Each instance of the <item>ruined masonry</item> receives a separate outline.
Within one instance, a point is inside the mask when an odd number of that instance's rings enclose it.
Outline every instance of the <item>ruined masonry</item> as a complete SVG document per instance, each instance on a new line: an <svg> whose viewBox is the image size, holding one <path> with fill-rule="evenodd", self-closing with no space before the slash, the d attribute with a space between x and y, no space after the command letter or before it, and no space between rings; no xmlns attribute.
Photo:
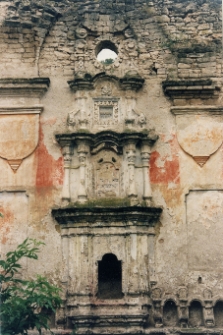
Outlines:
<svg viewBox="0 0 223 335"><path fill-rule="evenodd" d="M220 0L5 0L0 3L0 211L4 216L0 221L1 255L5 254L28 236L45 242L38 261L24 260L24 276L33 277L36 273L46 275L49 280L62 288L63 305L52 318L51 326L57 334L71 334L73 329L80 335L91 334L222 334L223 324L223 147L222 17ZM100 62L96 56L105 49L109 49L118 55L114 62Z"/></svg>

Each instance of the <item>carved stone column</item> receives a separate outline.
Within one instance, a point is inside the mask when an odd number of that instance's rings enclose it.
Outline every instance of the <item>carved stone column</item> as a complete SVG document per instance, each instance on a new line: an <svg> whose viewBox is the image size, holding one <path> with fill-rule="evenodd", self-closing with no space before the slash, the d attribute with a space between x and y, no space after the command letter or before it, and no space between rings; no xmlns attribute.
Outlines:
<svg viewBox="0 0 223 335"><path fill-rule="evenodd" d="M155 325L155 327L157 327L158 328L163 326L163 321L162 308L161 304L162 300L162 293L160 288L156 288L152 290L152 292L151 296L153 303L153 317Z"/></svg>
<svg viewBox="0 0 223 335"><path fill-rule="evenodd" d="M70 201L70 169L72 158L72 150L70 146L70 143L64 143L62 148L62 152L64 159L64 179L62 193L62 200L64 204L69 203Z"/></svg>
<svg viewBox="0 0 223 335"><path fill-rule="evenodd" d="M137 195L135 181L135 164L136 152L136 148L135 143L131 141L132 142L128 142L126 146L127 159L128 163L129 181L128 197L130 198L131 205L133 205L137 203Z"/></svg>
<svg viewBox="0 0 223 335"><path fill-rule="evenodd" d="M143 190L143 198L145 201L147 206L151 206L152 194L150 181L149 170L150 164L149 166L150 154L150 148L147 142L143 142L142 144L141 151L141 155L143 171L143 179L144 183Z"/></svg>
<svg viewBox="0 0 223 335"><path fill-rule="evenodd" d="M149 228L148 237L148 252L149 270L149 277L150 285L155 285L157 281L156 277L155 264L155 229L152 227Z"/></svg>
<svg viewBox="0 0 223 335"><path fill-rule="evenodd" d="M210 289L204 289L203 293L204 301L203 314L204 318L205 326L211 328L212 326L213 328L215 324L213 310L212 293Z"/></svg>
<svg viewBox="0 0 223 335"><path fill-rule="evenodd" d="M188 294L187 289L183 287L184 288L180 288L178 292L179 300L178 311L179 323L182 329L183 328L187 328L188 326L189 315L188 300Z"/></svg>
<svg viewBox="0 0 223 335"><path fill-rule="evenodd" d="M86 186L86 158L89 151L89 147L86 142L79 141L78 146L78 151L79 165L80 163L79 170L79 177L78 196L78 200L80 203L84 203L87 201Z"/></svg>

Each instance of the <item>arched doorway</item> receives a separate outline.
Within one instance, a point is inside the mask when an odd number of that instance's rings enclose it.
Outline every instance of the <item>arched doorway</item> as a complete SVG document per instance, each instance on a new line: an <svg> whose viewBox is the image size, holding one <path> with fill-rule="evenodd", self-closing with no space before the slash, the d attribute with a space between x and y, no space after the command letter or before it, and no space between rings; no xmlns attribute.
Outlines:
<svg viewBox="0 0 223 335"><path fill-rule="evenodd" d="M123 295L122 290L122 268L121 261L118 261L116 256L114 254L110 253L109 254L105 254L102 258L102 260L98 262L98 297L102 299L117 299L122 298Z"/></svg>
<svg viewBox="0 0 223 335"><path fill-rule="evenodd" d="M204 325L203 316L203 311L201 303L198 301L195 300L191 302L189 309L189 326L193 327L197 327L202 326Z"/></svg>
<svg viewBox="0 0 223 335"><path fill-rule="evenodd" d="M169 326L173 327L177 325L178 319L177 311L177 307L174 301L170 300L168 300L165 304L163 308L163 322L164 326Z"/></svg>
<svg viewBox="0 0 223 335"><path fill-rule="evenodd" d="M218 327L222 327L223 325L223 301L219 301L215 304L214 308L214 312L215 326Z"/></svg>

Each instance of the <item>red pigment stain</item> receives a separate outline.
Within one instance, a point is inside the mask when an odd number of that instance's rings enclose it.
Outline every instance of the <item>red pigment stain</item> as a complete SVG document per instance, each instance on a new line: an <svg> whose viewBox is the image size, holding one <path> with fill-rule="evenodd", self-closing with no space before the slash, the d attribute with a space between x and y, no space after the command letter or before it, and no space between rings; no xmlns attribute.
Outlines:
<svg viewBox="0 0 223 335"><path fill-rule="evenodd" d="M48 152L46 147L44 143L44 136L41 128L40 126L39 140L39 144L35 152L35 153L37 160L36 184L36 187L48 187L62 185L63 183L63 157L58 158L60 159L55 160Z"/></svg>
<svg viewBox="0 0 223 335"><path fill-rule="evenodd" d="M170 144L171 150L171 157L166 156L162 157L161 156L159 152L155 151L151 153L150 164L150 177L151 183L162 183L167 184L171 182L178 184L180 183L180 176L179 159L177 154L178 150L178 143L175 136L168 142ZM163 166L161 167L157 166L157 162L158 160L162 160L163 162Z"/></svg>
<svg viewBox="0 0 223 335"><path fill-rule="evenodd" d="M14 218L14 214L10 212L10 211L8 208L4 207L0 207L0 212L3 216L4 217L0 217L0 228L2 239L1 237L1 242L2 244L6 244L7 240L7 235L10 231L10 226L12 225Z"/></svg>

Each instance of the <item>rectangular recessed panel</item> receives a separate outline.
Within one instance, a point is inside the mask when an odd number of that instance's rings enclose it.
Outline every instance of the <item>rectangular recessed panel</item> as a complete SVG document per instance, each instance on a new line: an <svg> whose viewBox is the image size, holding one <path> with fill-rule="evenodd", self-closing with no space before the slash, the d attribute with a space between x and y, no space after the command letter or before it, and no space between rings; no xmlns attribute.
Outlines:
<svg viewBox="0 0 223 335"><path fill-rule="evenodd" d="M223 190L205 190L203 191L191 191L187 197L186 201L187 207L187 218L188 240L188 258L189 268L192 270L209 270L223 268L223 255L222 251L223 231Z"/></svg>
<svg viewBox="0 0 223 335"><path fill-rule="evenodd" d="M111 119L113 116L113 107L107 106L109 107L105 106L100 106L99 109L99 114L101 119Z"/></svg>

